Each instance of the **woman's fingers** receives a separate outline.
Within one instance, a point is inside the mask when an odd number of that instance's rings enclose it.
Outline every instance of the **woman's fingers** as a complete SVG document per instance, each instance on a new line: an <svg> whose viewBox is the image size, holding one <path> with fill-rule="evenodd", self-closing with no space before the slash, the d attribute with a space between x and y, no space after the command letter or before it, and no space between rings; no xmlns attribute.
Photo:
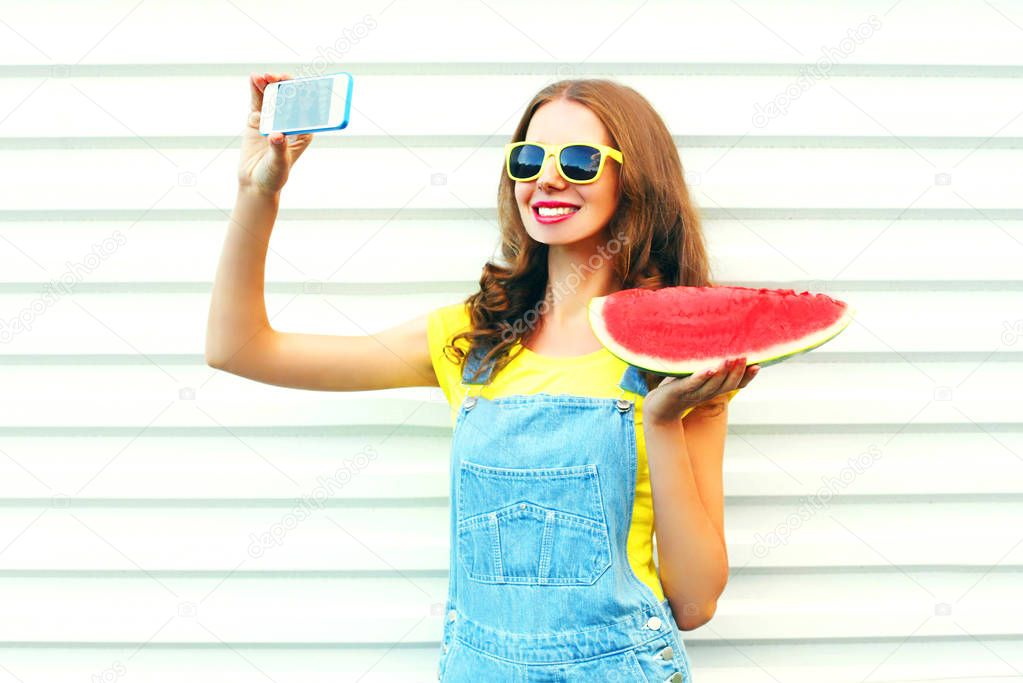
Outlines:
<svg viewBox="0 0 1023 683"><path fill-rule="evenodd" d="M267 72L261 74L250 72L249 83L250 81L250 102L252 111L261 111L263 96L267 84L283 80L291 80L290 74L274 74Z"/></svg>
<svg viewBox="0 0 1023 683"><path fill-rule="evenodd" d="M746 369L746 357L742 357L737 359L728 376L727 381L728 388L725 391L730 391L736 388L744 376Z"/></svg>
<svg viewBox="0 0 1023 683"><path fill-rule="evenodd" d="M737 388L743 388L752 381L759 371L760 367L759 365L752 365L747 368Z"/></svg>
<svg viewBox="0 0 1023 683"><path fill-rule="evenodd" d="M689 401L703 402L721 394L745 387L755 376L760 367L756 365L747 366L745 357L730 359L725 359L716 367L691 375L683 380L682 378L667 378L658 385L676 385L671 390L680 397L686 397Z"/></svg>
<svg viewBox="0 0 1023 683"><path fill-rule="evenodd" d="M729 385L733 380L738 363L733 363L734 359L725 359L708 381L707 389L710 396L730 390Z"/></svg>
<svg viewBox="0 0 1023 683"><path fill-rule="evenodd" d="M744 377L746 358L741 357L736 359L725 359L716 367L693 376L694 382L690 390L694 393L707 397L733 390Z"/></svg>
<svg viewBox="0 0 1023 683"><path fill-rule="evenodd" d="M262 107L263 93L265 89L267 82L265 75L250 73L250 99L252 111L261 111Z"/></svg>
<svg viewBox="0 0 1023 683"><path fill-rule="evenodd" d="M250 72L249 78L250 88L250 112L247 120L248 126L258 129L260 124L260 118L264 93L269 83L292 79L290 74L275 74L267 72L259 73ZM285 136L281 135L276 137L270 135L271 141L292 142L292 140L283 140Z"/></svg>
<svg viewBox="0 0 1023 683"><path fill-rule="evenodd" d="M693 374L683 380L680 379L674 389L679 398L686 397L697 400L698 402L703 400L710 395L709 390L719 369L713 369Z"/></svg>
<svg viewBox="0 0 1023 683"><path fill-rule="evenodd" d="M751 366L747 366L747 357L741 357L736 364L729 376L728 381L728 387L724 391L731 391L735 389L744 387L752 378Z"/></svg>

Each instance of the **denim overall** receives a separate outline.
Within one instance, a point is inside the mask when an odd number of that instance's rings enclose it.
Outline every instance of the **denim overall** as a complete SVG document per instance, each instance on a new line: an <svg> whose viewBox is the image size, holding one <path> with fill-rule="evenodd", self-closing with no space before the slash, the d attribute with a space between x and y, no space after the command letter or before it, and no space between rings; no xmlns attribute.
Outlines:
<svg viewBox="0 0 1023 683"><path fill-rule="evenodd" d="M617 399L560 394L510 395L490 399L467 392L457 414L452 440L449 586L437 674L443 683L569 683L574 682L691 683L689 658L667 599L661 600L633 572L626 556L637 472L634 401L648 392L638 369L626 365ZM461 384L482 386L489 381L492 362L475 382L470 381L484 354L478 348L466 361Z"/></svg>

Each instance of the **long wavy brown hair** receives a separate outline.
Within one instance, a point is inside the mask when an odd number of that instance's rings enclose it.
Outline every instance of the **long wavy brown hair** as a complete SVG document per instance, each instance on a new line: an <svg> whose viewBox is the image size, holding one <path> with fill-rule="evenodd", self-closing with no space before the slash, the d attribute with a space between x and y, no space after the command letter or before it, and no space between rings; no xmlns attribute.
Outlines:
<svg viewBox="0 0 1023 683"><path fill-rule="evenodd" d="M613 265L615 277L622 289L712 285L700 219L685 183L683 165L666 124L648 101L632 87L607 79L571 79L554 82L541 89L528 104L510 141L523 141L530 121L539 106L561 97L588 106L604 124L615 147L623 153L617 208L604 230L619 246L608 259ZM494 359L494 374L516 356L509 353L517 339L524 342L536 325L526 324L548 298L548 245L531 239L524 227L514 194L514 183L501 167L498 191L498 213L502 263L485 262L477 291L466 298L472 328L455 335L443 350L448 359L464 368L465 358L477 348L485 349L484 364ZM661 375L643 372L648 388L656 386ZM467 339L469 347L464 350L455 343Z"/></svg>

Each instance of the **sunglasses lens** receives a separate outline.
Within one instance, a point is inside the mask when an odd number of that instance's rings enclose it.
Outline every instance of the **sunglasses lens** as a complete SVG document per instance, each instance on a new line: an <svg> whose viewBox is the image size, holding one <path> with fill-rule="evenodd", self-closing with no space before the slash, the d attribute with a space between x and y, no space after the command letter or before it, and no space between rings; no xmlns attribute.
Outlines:
<svg viewBox="0 0 1023 683"><path fill-rule="evenodd" d="M536 145L531 145L527 144L516 147L511 152L509 160L509 171L512 178L517 179L529 178L538 174L545 155L544 149Z"/></svg>
<svg viewBox="0 0 1023 683"><path fill-rule="evenodd" d="M601 154L599 150L591 146L585 145L573 145L563 149L560 158L562 169L571 180L584 181L592 180L597 174L600 164Z"/></svg>

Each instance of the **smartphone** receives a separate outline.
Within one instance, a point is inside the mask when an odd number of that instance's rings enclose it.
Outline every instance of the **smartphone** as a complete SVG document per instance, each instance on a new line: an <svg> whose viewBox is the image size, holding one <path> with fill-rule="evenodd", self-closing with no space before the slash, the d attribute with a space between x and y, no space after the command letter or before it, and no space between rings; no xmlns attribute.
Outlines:
<svg viewBox="0 0 1023 683"><path fill-rule="evenodd" d="M264 90L259 133L266 135L275 132L294 134L344 129L348 124L353 83L352 75L346 71L323 76L305 77L268 83Z"/></svg>

